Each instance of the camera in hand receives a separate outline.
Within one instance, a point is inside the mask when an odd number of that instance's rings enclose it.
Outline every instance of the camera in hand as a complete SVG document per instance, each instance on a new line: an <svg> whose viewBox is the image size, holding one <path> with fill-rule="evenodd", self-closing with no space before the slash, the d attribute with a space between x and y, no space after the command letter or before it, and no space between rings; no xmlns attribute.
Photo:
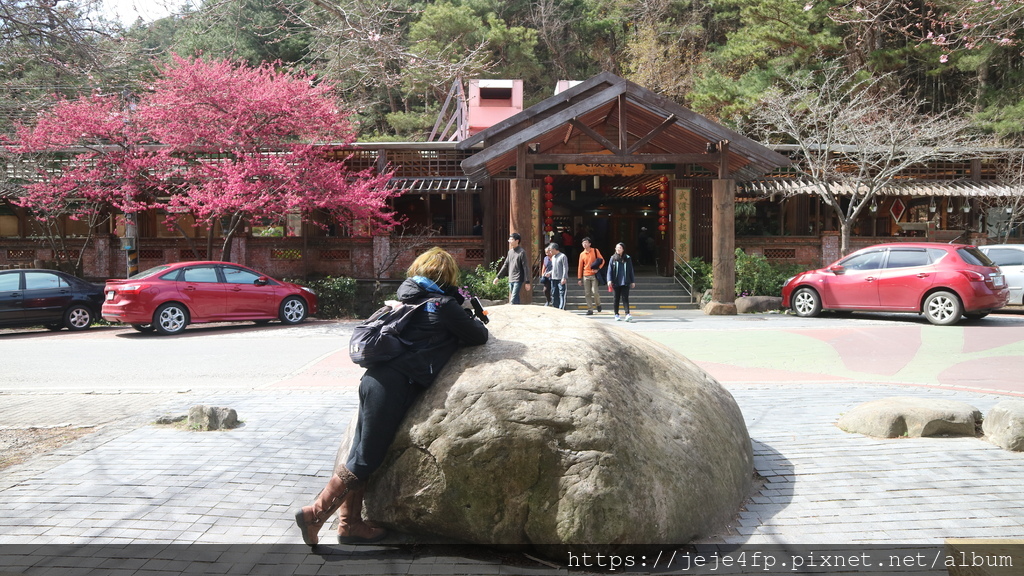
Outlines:
<svg viewBox="0 0 1024 576"><path fill-rule="evenodd" d="M475 296L470 298L470 303L472 307L474 316L479 319L482 323L487 324L489 320L483 307L479 299Z"/></svg>

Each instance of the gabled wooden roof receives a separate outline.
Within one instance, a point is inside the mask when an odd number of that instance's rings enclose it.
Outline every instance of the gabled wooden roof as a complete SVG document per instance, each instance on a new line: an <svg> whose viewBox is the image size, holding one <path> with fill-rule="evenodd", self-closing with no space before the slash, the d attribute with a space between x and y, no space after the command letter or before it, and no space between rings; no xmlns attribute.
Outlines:
<svg viewBox="0 0 1024 576"><path fill-rule="evenodd" d="M791 162L788 158L642 87L610 73L605 72L537 104L459 143L457 147L465 151L483 143L483 149L462 162L461 166L472 181L481 182L513 166L525 168L527 172L516 177L529 177L532 164L700 164L714 174L721 174L721 157L717 147L720 142L729 142L725 148L728 177L743 181L757 178Z"/></svg>

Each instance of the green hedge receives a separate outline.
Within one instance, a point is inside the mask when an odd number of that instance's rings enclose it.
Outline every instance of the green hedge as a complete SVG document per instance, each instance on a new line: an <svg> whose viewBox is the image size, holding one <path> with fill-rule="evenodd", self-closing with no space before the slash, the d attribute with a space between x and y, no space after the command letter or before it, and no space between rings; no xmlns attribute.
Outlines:
<svg viewBox="0 0 1024 576"><path fill-rule="evenodd" d="M463 292L468 292L468 294L482 299L493 300L504 300L508 298L508 285L507 280L499 281L497 285L492 284L497 275L497 271L501 268L502 259L487 265L478 265L475 269L462 271Z"/></svg>
<svg viewBox="0 0 1024 576"><path fill-rule="evenodd" d="M324 319L350 317L354 315L354 306L356 290L356 280L352 278L328 276L322 279L302 281L292 280L287 281L303 285L312 289L318 295L319 309L316 317Z"/></svg>
<svg viewBox="0 0 1024 576"><path fill-rule="evenodd" d="M762 254L747 254L741 249L736 249L735 254L736 258L735 269L736 274L735 287L737 296L780 296L783 283L790 277L806 269L806 266L791 264L779 264L771 263ZM695 288L698 292L702 293L712 287L712 265L697 257L689 261L689 265L698 273L695 279Z"/></svg>

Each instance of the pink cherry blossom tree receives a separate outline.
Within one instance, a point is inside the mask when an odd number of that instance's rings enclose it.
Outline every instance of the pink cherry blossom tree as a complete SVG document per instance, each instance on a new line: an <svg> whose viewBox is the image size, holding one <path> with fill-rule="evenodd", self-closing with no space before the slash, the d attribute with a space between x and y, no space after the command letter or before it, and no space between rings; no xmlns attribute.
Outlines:
<svg viewBox="0 0 1024 576"><path fill-rule="evenodd" d="M58 263L68 262L66 256L74 253L71 236L67 232L68 220L85 222L82 244L76 246L79 257L73 264L76 270L81 268L81 258L97 226L111 216L112 210L124 213L136 213L153 207L165 183L159 172L167 163L152 148L145 146L146 137L134 120L130 103L121 95L104 95L96 94L73 100L63 100L39 116L34 125L18 127L14 138L0 142L7 152L18 154L22 165L30 166L29 182L23 186L24 194L15 200L15 204L30 209L52 249Z"/></svg>
<svg viewBox="0 0 1024 576"><path fill-rule="evenodd" d="M353 172L327 154L353 142L355 135L349 112L340 109L330 86L305 73L286 73L273 64L252 67L223 60L186 59L174 56L171 63L163 67L150 92L143 97L138 110L139 121L155 140L166 146L163 155L187 160L176 175L182 183L170 199L171 213L189 212L212 233L219 223L223 234L222 258L230 260L232 238L245 223L278 221L291 212L309 216L319 210L341 221L361 221L372 227L389 228L396 223L393 214L386 211L388 198L396 194L384 187L392 174L369 171Z"/></svg>

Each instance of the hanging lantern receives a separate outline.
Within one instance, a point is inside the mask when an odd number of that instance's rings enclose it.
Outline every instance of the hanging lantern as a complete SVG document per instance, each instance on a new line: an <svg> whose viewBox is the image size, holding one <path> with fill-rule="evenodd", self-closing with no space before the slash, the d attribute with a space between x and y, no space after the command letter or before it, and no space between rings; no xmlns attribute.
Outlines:
<svg viewBox="0 0 1024 576"><path fill-rule="evenodd" d="M553 206L553 202L549 200L545 202L545 207L546 211L550 212L552 210Z"/></svg>
<svg viewBox="0 0 1024 576"><path fill-rule="evenodd" d="M554 182L554 178L551 176L549 175L544 177L544 182L547 184L551 184Z"/></svg>
<svg viewBox="0 0 1024 576"><path fill-rule="evenodd" d="M665 224L661 224L658 226L658 230L664 235L667 229L667 227Z"/></svg>

